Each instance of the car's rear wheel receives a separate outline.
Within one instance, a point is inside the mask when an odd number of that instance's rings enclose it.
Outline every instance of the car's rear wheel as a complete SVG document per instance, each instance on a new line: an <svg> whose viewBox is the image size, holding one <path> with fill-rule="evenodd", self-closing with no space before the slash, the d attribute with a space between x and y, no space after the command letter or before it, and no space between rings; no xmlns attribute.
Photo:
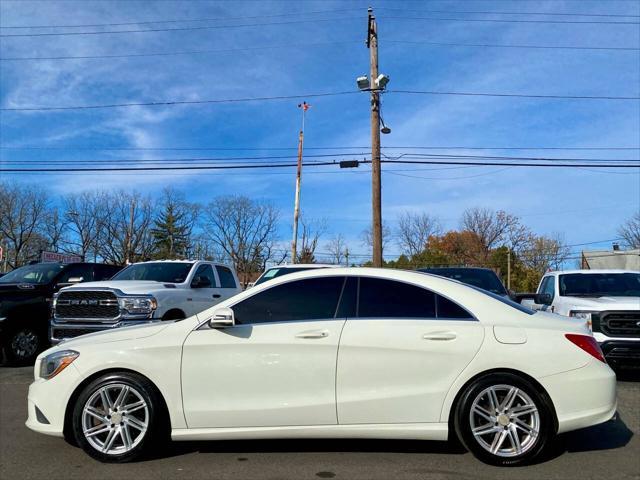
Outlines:
<svg viewBox="0 0 640 480"><path fill-rule="evenodd" d="M513 374L506 373L486 375L476 380L466 388L459 400L455 414L455 428L461 442L479 459L490 464L504 466L513 466L529 463L544 452L555 434L555 421L550 401L545 393L538 390L530 381Z"/></svg>
<svg viewBox="0 0 640 480"><path fill-rule="evenodd" d="M78 397L73 413L73 430L76 441L90 456L104 462L120 463L134 460L150 452L153 448L168 438L168 425L161 398L155 387L145 378L135 374L123 373L109 374L94 381L86 387Z"/></svg>

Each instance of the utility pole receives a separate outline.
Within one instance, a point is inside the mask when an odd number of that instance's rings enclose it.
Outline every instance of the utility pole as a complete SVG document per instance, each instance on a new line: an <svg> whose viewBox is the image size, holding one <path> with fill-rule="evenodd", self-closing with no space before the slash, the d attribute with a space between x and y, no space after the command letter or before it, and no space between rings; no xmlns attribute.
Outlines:
<svg viewBox="0 0 640 480"><path fill-rule="evenodd" d="M507 264L507 289L510 290L511 288L511 250L509 247L508 251Z"/></svg>
<svg viewBox="0 0 640 480"><path fill-rule="evenodd" d="M345 254L346 266L349 267L349 253L348 246L345 250Z"/></svg>
<svg viewBox="0 0 640 480"><path fill-rule="evenodd" d="M300 204L301 177L302 169L303 148L304 138L305 114L309 108L311 106L305 102L297 106L302 109L302 126L299 135L297 168L295 193L294 216L292 246L292 263L297 263L297 249L298 227Z"/></svg>
<svg viewBox="0 0 640 480"><path fill-rule="evenodd" d="M380 122L380 88L376 88L374 81L378 78L378 47L377 24L371 6L368 10L368 25L367 46L370 52L371 103L371 155L372 177L372 244L373 250L372 259L373 267L382 267L382 226L381 203L381 167Z"/></svg>

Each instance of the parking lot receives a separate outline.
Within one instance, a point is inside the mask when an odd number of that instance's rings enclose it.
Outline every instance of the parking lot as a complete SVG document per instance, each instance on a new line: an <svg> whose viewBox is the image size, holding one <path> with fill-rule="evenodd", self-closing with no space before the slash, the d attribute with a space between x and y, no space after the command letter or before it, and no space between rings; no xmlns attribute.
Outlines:
<svg viewBox="0 0 640 480"><path fill-rule="evenodd" d="M120 478L151 479L174 478L197 479L310 479L325 478L348 479L518 479L640 479L640 374L627 372L618 377L618 417L605 424L560 436L552 457L538 464L519 468L503 469L486 466L456 446L437 442L403 441L328 440L191 442L171 444L166 452L158 452L157 458L127 465L107 465L98 463L60 439L37 434L25 428L27 388L32 379L32 368L0 368L0 479L109 479Z"/></svg>

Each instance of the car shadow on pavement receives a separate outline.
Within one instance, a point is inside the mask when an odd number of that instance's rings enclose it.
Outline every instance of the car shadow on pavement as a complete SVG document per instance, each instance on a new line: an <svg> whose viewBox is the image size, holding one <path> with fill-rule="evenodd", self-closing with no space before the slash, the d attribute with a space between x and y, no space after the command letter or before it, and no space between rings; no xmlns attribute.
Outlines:
<svg viewBox="0 0 640 480"><path fill-rule="evenodd" d="M341 439L296 439L276 440L263 440L198 441L188 442L172 442L161 455L165 457L179 456L191 453L294 453L329 453L340 452L363 453L379 452L390 453L423 453L446 454L463 454L467 451L456 442L409 440Z"/></svg>
<svg viewBox="0 0 640 480"><path fill-rule="evenodd" d="M562 434L558 436L555 443L555 447L551 453L553 458L566 453L597 451L616 449L626 446L630 441L634 434L627 426L618 411L615 417L607 422L591 427Z"/></svg>

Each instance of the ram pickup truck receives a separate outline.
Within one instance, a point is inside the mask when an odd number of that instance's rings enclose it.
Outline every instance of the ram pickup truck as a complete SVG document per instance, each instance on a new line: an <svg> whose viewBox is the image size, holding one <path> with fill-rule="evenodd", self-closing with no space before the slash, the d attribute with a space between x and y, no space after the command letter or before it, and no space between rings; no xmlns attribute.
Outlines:
<svg viewBox="0 0 640 480"><path fill-rule="evenodd" d="M20 267L0 277L0 343L9 362L15 364L31 364L38 353L48 347L47 333L51 310L51 302L55 293L62 288L74 284L110 278L123 267L92 263L40 263Z"/></svg>
<svg viewBox="0 0 640 480"><path fill-rule="evenodd" d="M573 270L550 272L544 275L539 285L532 305L534 309L544 310L586 321L600 345L608 362L614 366L640 366L640 272L620 270Z"/></svg>
<svg viewBox="0 0 640 480"><path fill-rule="evenodd" d="M50 323L50 341L55 344L67 339L102 330L158 321L179 320L190 317L240 292L239 282L234 271L225 265L204 261L171 261L144 262L133 264L122 270L109 281L87 283L62 289L53 299L53 317Z"/></svg>

